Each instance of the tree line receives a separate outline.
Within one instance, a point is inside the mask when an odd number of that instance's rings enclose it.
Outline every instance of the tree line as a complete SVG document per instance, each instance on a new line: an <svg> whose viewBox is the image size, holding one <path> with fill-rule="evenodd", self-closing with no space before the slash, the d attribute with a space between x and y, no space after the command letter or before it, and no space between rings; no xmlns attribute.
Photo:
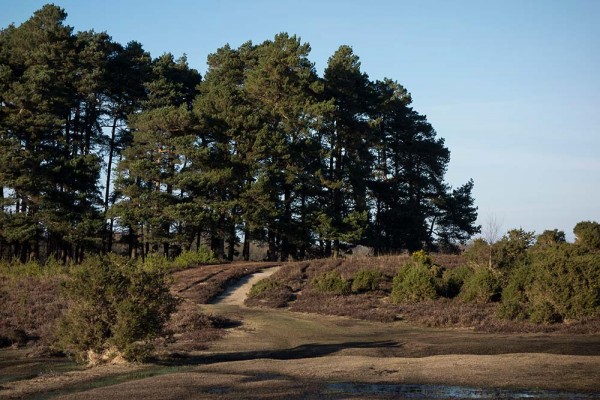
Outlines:
<svg viewBox="0 0 600 400"><path fill-rule="evenodd" d="M221 259L232 259L241 240L241 257L248 260L251 241L265 243L270 260L338 255L345 246L361 244L373 247L376 253L423 249L452 249L478 232L471 180L455 189L443 181L451 153L426 118L411 107L411 94L394 79L372 80L361 69L360 61L350 46L341 46L329 59L322 78L309 59L310 45L284 32L259 44L248 42L235 49L226 44L207 57L208 69L204 77L189 66L186 57L177 58L167 53L153 59L140 43L117 44L107 33L76 32L64 23L67 13L56 5L46 5L20 26L11 25L0 31L0 200L0 256L25 260L52 257L78 263L86 253L111 252L117 240L135 258L158 252L170 256L207 244Z"/></svg>

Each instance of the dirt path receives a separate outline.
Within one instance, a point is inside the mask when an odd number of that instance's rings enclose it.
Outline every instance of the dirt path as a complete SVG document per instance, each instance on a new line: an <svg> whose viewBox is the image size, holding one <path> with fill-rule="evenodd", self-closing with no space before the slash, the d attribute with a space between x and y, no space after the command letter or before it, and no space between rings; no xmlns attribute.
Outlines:
<svg viewBox="0 0 600 400"><path fill-rule="evenodd" d="M127 367L127 371L106 369L103 376L90 379L90 372L80 371L45 378L39 377L21 384L26 393L40 392L45 387L68 399L120 399L143 398L152 399L325 398L516 398L600 398L600 335L521 334L517 335L477 333L469 330L446 330L415 327L402 322L379 323L339 317L297 313L281 310L243 307L244 296L255 282L275 272L275 268L269 268L237 283L212 304L203 306L204 311L243 321L240 326L228 329L228 334L219 341L212 343L208 351L198 351L165 363ZM36 390L26 390L32 384Z"/></svg>
<svg viewBox="0 0 600 400"><path fill-rule="evenodd" d="M243 278L238 282L230 287L213 302L217 304L234 305L244 307L244 301L253 285L259 281L268 277L280 269L282 267L270 267L260 272L249 275Z"/></svg>

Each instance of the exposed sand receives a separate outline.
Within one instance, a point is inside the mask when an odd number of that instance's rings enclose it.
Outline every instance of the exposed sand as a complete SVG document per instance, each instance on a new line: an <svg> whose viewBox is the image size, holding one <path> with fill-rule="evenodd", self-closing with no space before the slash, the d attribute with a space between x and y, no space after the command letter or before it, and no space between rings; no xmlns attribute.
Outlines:
<svg viewBox="0 0 600 400"><path fill-rule="evenodd" d="M253 285L259 281L268 277L280 269L282 267L272 267L245 277L236 284L230 287L214 301L214 303L226 305L234 305L244 307L244 301Z"/></svg>

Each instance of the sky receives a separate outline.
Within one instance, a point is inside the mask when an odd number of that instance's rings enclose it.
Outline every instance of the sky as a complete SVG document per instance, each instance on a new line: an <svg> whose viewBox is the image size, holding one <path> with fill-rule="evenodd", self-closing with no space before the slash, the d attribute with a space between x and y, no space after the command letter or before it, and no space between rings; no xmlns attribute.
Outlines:
<svg viewBox="0 0 600 400"><path fill-rule="evenodd" d="M600 0L495 0L477 1L439 0L406 1L396 0L345 1L331 0L236 0L106 0L100 1L54 0L69 13L66 23L76 30L106 31L118 42L138 41L155 57L167 52L180 56L185 53L191 66L205 74L207 55L226 44L236 47L249 40L257 44L280 32L295 34L311 45L310 58L321 76L329 58L340 45L350 45L360 58L363 70L373 80L387 77L398 81L412 94L414 109L426 116L451 151L451 159L445 180L456 188L472 178L475 183L473 194L479 209L479 225L496 220L502 232L516 227L539 233L546 229L561 229L573 240L572 230L577 222L587 220L600 221L600 22ZM23 22L47 2L37 0L0 0L0 27Z"/></svg>

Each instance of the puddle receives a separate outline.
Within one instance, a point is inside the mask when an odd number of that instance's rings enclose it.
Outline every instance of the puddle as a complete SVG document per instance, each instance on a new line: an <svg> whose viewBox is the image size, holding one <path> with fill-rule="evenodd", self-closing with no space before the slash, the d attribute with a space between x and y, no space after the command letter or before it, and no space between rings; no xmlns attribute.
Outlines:
<svg viewBox="0 0 600 400"><path fill-rule="evenodd" d="M596 394L558 391L527 389L476 388L457 386L435 385L403 384L369 384L347 383L332 383L327 385L327 391L338 394L359 395L391 395L397 397L411 399L445 399L449 398L456 399L600 399L600 393Z"/></svg>

